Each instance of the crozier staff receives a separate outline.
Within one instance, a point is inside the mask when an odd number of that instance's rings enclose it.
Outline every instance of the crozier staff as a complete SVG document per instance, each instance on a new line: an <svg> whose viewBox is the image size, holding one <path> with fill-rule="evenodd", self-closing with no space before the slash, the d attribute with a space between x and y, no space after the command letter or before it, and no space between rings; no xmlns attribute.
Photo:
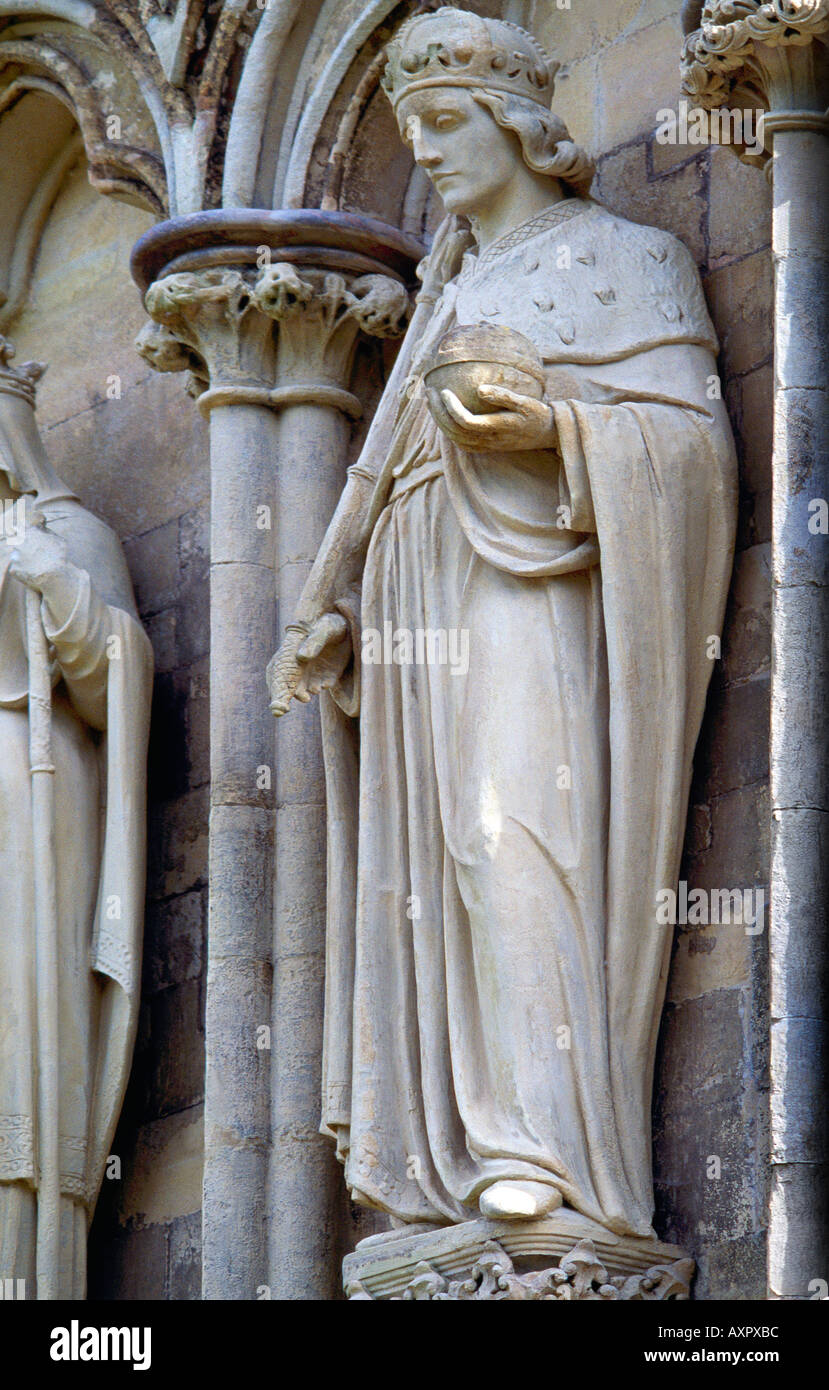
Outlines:
<svg viewBox="0 0 829 1390"><path fill-rule="evenodd" d="M56 839L51 722L51 668L47 639L42 624L38 589L30 586L26 595L27 652L29 675L29 739L32 786L32 828L35 908L35 984L37 1000L37 1105L39 1148L39 1191L36 1244L36 1285L38 1300L56 1300L59 1296L60 1243L60 1142L58 1064L60 1041L58 1001L59 975L59 935L55 853ZM17 578L25 575L18 549L13 550L8 572ZM24 520L27 528L43 527L43 517L31 508Z"/></svg>

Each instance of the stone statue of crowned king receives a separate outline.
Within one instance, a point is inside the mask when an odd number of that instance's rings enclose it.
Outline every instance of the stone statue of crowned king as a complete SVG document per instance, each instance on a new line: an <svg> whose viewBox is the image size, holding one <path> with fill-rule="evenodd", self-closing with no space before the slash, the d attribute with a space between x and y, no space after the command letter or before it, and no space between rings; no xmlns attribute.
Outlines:
<svg viewBox="0 0 829 1390"><path fill-rule="evenodd" d="M616 1235L653 1239L650 1093L672 932L657 921L657 894L678 878L693 755L712 669L708 639L721 630L735 534L735 454L724 404L710 389L718 346L692 256L672 235L616 217L590 196L593 166L552 111L556 66L527 32L505 22L446 8L411 19L390 44L384 85L402 135L449 213L420 272L423 285L407 337L269 678L275 714L321 690L327 779L329 880L323 1127L336 1141L352 1196L413 1232L481 1219L526 1223L568 1208ZM384 660L368 639L390 623L394 634L459 631L468 637L468 671L411 656L412 644Z"/></svg>

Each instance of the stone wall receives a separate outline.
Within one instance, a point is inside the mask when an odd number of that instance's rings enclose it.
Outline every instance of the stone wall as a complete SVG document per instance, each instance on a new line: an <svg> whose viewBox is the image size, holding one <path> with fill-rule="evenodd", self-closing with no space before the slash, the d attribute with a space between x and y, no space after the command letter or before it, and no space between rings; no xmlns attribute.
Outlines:
<svg viewBox="0 0 829 1390"><path fill-rule="evenodd" d="M697 752L682 880L701 889L762 888L768 903L768 721L770 662L770 515L772 390L772 331L771 194L763 173L744 166L729 149L659 144L655 138L659 108L676 108L679 97L680 5L672 0L573 0L569 10L537 0L534 31L561 63L557 106L575 138L598 157L597 196L618 214L670 230L688 245L700 269L721 345L720 378L739 446L741 495L738 548L720 660L715 663L706 718ZM654 1154L658 1234L690 1249L698 1259L697 1299L764 1298L768 1146L768 1034L767 931L749 936L741 925L678 927L657 1065L654 1116Z"/></svg>
<svg viewBox="0 0 829 1390"><path fill-rule="evenodd" d="M132 340L146 319L128 269L131 247L153 220L148 214L99 195L89 186L81 157L67 175L44 230L26 310L8 329L20 361L32 358L50 363L39 391L39 417L50 457L84 503L111 524L123 541L142 618L152 639L156 665L150 755L149 867L143 991L135 1064L113 1151L122 1161L121 1180L105 1181L92 1233L89 1273L90 1298L196 1298L199 1293L203 1065L203 944L206 925L208 754L207 446L201 416L182 390L182 378L153 374L132 349Z"/></svg>

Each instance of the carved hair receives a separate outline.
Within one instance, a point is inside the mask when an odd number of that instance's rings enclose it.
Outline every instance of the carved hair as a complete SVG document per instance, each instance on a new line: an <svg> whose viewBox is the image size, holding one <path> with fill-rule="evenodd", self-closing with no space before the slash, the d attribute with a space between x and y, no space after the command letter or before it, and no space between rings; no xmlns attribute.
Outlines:
<svg viewBox="0 0 829 1390"><path fill-rule="evenodd" d="M471 94L476 102L489 110L500 127L518 135L525 163L534 172L561 180L581 196L588 194L595 172L595 163L587 152L573 142L563 121L536 102L516 95L498 93L475 87Z"/></svg>

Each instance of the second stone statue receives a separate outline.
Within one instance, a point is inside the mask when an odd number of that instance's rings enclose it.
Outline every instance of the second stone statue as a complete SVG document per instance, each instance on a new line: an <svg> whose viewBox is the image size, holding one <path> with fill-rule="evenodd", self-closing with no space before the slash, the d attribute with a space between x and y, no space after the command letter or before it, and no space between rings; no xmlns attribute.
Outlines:
<svg viewBox="0 0 829 1390"><path fill-rule="evenodd" d="M146 766L153 670L152 646L139 622L123 552L111 529L82 506L48 460L35 419L35 388L43 368L33 362L14 367L12 344L0 337L0 516L13 522L0 528L0 1129L0 1275L20 1298L48 1300L85 1298L87 1238L127 1084L138 1020L145 890Z"/></svg>

